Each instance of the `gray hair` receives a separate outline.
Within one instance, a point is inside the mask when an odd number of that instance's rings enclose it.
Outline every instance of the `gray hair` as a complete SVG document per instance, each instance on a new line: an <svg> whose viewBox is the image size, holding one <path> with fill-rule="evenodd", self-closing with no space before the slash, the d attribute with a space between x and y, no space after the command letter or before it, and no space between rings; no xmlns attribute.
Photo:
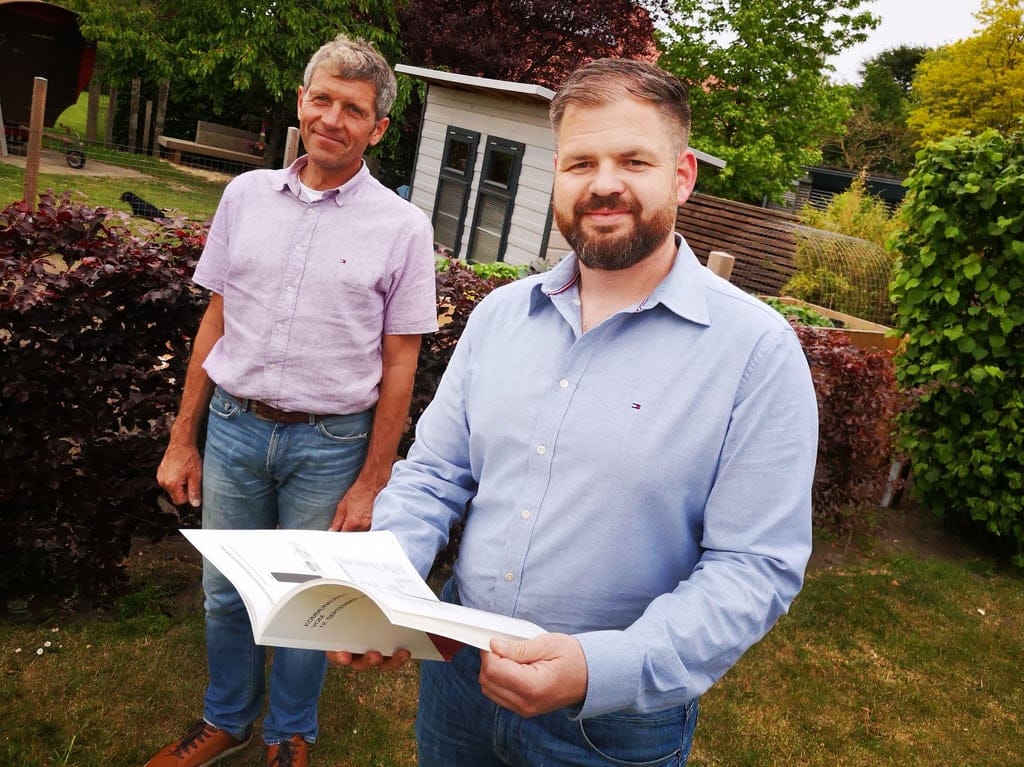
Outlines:
<svg viewBox="0 0 1024 767"><path fill-rule="evenodd" d="M303 88L308 89L315 71L320 68L328 70L330 74L346 79L369 82L376 90L375 105L376 119L380 120L387 116L393 106L397 93L396 78L390 66L380 53L367 41L351 38L344 34L340 34L331 41L325 44L316 51L305 68L303 79Z"/></svg>
<svg viewBox="0 0 1024 767"><path fill-rule="evenodd" d="M687 86L677 78L654 65L646 62L619 58L606 58L593 61L575 70L560 86L550 105L549 114L551 126L556 138L566 109L570 105L589 107L603 106L625 97L631 97L651 103L676 128L673 132L681 149L686 146L689 138L691 118Z"/></svg>

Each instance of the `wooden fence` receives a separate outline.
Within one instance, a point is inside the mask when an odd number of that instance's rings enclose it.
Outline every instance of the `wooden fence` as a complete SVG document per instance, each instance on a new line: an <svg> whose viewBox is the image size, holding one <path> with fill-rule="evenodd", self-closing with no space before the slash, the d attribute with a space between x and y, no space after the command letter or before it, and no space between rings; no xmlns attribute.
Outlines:
<svg viewBox="0 0 1024 767"><path fill-rule="evenodd" d="M794 227L800 222L796 216L785 211L758 207L702 194L695 194L678 210L676 228L685 238L701 262L706 265L709 254L714 251L723 251L734 257L730 281L746 291L759 295L780 295L781 289L795 273L795 242Z"/></svg>

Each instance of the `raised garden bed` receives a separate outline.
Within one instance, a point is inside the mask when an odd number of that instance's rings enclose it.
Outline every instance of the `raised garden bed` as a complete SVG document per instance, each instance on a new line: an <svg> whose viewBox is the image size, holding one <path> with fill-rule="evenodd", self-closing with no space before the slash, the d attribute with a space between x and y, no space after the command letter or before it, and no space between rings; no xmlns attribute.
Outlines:
<svg viewBox="0 0 1024 767"><path fill-rule="evenodd" d="M839 332L849 337L852 343L860 348L880 350L892 353L898 348L900 338L888 334L889 327L788 296L770 297L783 304L810 310L834 322L834 327L822 329L828 332ZM762 300L768 297L761 296Z"/></svg>

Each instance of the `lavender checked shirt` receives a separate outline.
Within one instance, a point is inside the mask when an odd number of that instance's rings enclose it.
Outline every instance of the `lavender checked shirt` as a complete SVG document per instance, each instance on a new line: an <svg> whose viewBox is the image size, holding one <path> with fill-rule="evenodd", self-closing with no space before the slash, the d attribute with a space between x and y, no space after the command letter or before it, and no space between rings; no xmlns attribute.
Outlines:
<svg viewBox="0 0 1024 767"><path fill-rule="evenodd" d="M373 529L392 529L419 570L426 573L456 519L466 523L453 575L463 604L533 621L551 631L576 635L588 664L588 690L582 708L568 713L582 718L621 710L651 712L682 704L700 695L775 624L800 589L811 546L811 489L817 449L817 407L807 362L794 332L779 313L703 268L682 239L673 269L645 302L616 314L586 334L581 334L576 260L571 256L547 274L522 279L489 294L473 312L433 401L419 420L414 444L375 503Z"/></svg>
<svg viewBox="0 0 1024 767"><path fill-rule="evenodd" d="M384 334L421 334L437 330L432 227L423 212L372 178L365 164L351 180L322 200L308 204L299 199L298 172L307 160L303 156L285 170L255 170L236 177L225 189L194 276L195 282L224 297L225 331L203 365L210 378L236 397L257 399L287 410L328 414L344 414L365 411L376 403L381 372L381 339Z"/></svg>

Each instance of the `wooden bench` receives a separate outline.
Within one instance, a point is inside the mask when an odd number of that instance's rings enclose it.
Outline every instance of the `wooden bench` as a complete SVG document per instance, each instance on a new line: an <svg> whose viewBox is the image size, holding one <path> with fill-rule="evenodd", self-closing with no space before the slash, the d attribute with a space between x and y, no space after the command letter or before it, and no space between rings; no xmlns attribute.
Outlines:
<svg viewBox="0 0 1024 767"><path fill-rule="evenodd" d="M165 136L158 136L157 142L171 162L177 164L181 163L183 154L201 156L254 167L263 167L264 158L253 153L249 147L259 141L259 134L206 121L198 121L195 140L193 141Z"/></svg>

